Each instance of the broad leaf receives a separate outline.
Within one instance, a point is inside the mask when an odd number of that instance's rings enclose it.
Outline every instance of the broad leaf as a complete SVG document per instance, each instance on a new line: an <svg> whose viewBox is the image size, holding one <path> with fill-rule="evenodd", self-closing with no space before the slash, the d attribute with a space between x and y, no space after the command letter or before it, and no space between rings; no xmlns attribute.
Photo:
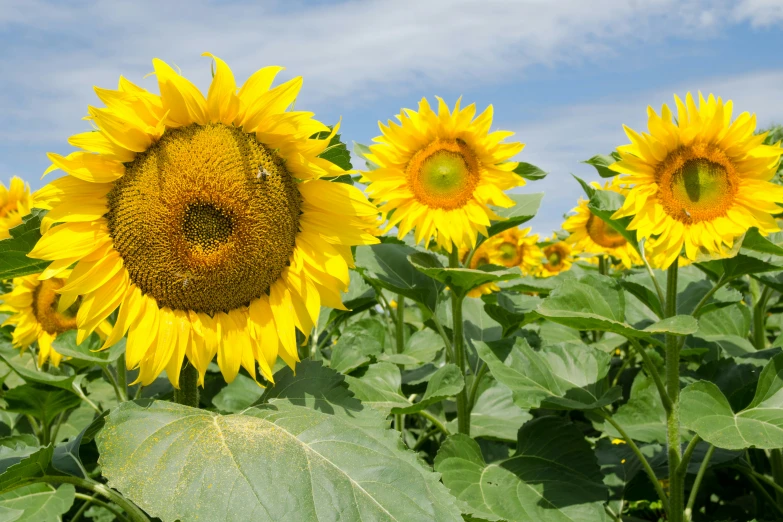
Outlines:
<svg viewBox="0 0 783 522"><path fill-rule="evenodd" d="M277 373L274 386L261 398L267 402L238 414L224 416L163 401L126 402L111 413L97 439L102 470L110 484L147 511L165 522L222 519L229 513L234 520L356 520L457 521L461 518L452 498L434 475L413 453L403 448L398 433L386 429L383 418L351 397L339 374L314 363L298 364L296 376L287 368Z"/></svg>
<svg viewBox="0 0 783 522"><path fill-rule="evenodd" d="M635 377L628 402L620 406L612 415L613 419L620 424L632 439L636 441L650 443L656 442L666 444L666 414L659 393L652 379L641 373ZM604 423L603 430L614 438L623 438L610 423Z"/></svg>
<svg viewBox="0 0 783 522"><path fill-rule="evenodd" d="M494 303L490 301L484 305L484 309L488 315L502 326L504 338L523 326L535 320L540 317L535 311L541 301L540 297L521 294L515 294L502 292L497 294L493 294L489 299L494 300Z"/></svg>
<svg viewBox="0 0 783 522"><path fill-rule="evenodd" d="M479 355L488 365L493 376L510 389L515 403L523 409L538 408L543 404L547 407L561 409L592 409L602 407L620 398L622 391L618 388L608 388L604 379L609 371L611 356L601 351L580 343L565 343L545 347L535 352L523 338L513 338L490 343L476 342L476 348Z"/></svg>
<svg viewBox="0 0 783 522"><path fill-rule="evenodd" d="M66 390L34 384L27 384L7 391L2 398L6 401L6 411L30 415L43 422L45 426L50 426L59 414L79 406L80 398L76 395Z"/></svg>
<svg viewBox="0 0 783 522"><path fill-rule="evenodd" d="M51 262L26 257L41 237L40 231L41 221L47 211L39 209L32 209L31 213L23 217L23 223L9 230L10 237L0 241L0 281L42 272Z"/></svg>
<svg viewBox="0 0 783 522"><path fill-rule="evenodd" d="M699 434L703 439L720 448L737 450L752 447L764 449L773 449L783 447L783 354L779 354L769 362L760 375L755 395L749 406L735 414L727 398L714 383L703 381L696 382L686 387L681 394L681 420L684 425Z"/></svg>
<svg viewBox="0 0 783 522"><path fill-rule="evenodd" d="M125 348L126 342L125 338L108 349L103 351L96 351L104 344L97 334L91 335L79 345L76 344L76 330L71 330L58 335L53 344L54 349L63 356L70 358L69 363L72 364L77 361L86 363L87 365L96 364L103 366L113 363L121 356L125 353Z"/></svg>
<svg viewBox="0 0 783 522"><path fill-rule="evenodd" d="M403 245L391 243L382 243L377 245L357 247L356 252L356 267L364 277L373 283L389 291L400 294L424 305L431 311L435 311L438 295L443 288L442 284L426 276L414 268L408 260L408 255L420 252L413 248Z"/></svg>
<svg viewBox="0 0 783 522"><path fill-rule="evenodd" d="M378 360L406 366L417 366L431 362L436 358L438 353L445 348L444 340L436 333L429 329L424 329L414 333L406 339L405 347L402 353L385 353L378 356Z"/></svg>
<svg viewBox="0 0 783 522"><path fill-rule="evenodd" d="M519 162L517 167L512 171L521 177L533 181L542 179L546 177L547 173L541 169L529 163L523 162Z"/></svg>
<svg viewBox="0 0 783 522"><path fill-rule="evenodd" d="M734 357L746 355L757 351L748 339L751 319L747 306L736 304L714 309L699 316L699 328L694 336L709 342L715 343L729 355Z"/></svg>
<svg viewBox="0 0 783 522"><path fill-rule="evenodd" d="M435 460L436 470L442 473L444 483L458 499L464 502L471 515L487 520L534 520L538 522L599 522L607 520L603 505L607 498L607 491L602 482L602 476L593 452L579 429L562 418L549 416L535 419L525 424L519 431L517 452L510 458L487 465L477 442L462 434L451 436L442 446Z"/></svg>
<svg viewBox="0 0 783 522"><path fill-rule="evenodd" d="M515 205L509 208L495 208L493 209L497 215L505 219L501 221L494 221L488 229L488 238L508 229L517 227L533 218L537 213L544 195L543 193L536 193L534 194L507 194L514 201Z"/></svg>
<svg viewBox="0 0 783 522"><path fill-rule="evenodd" d="M29 352L22 355L18 349L14 349L9 341L0 339L0 358L17 374L28 383L35 383L48 385L68 390L72 390L72 385L75 375L56 375L52 373L39 370L35 367L35 362Z"/></svg>
<svg viewBox="0 0 783 522"><path fill-rule="evenodd" d="M41 448L26 457L19 459L5 459L1 461L0 472L0 494L11 490L18 486L21 481L32 478L43 477L46 473L50 466L54 450L52 446L50 445Z"/></svg>
<svg viewBox="0 0 783 522"><path fill-rule="evenodd" d="M343 332L333 347L331 361L331 368L342 373L348 373L361 366L368 364L376 357L382 353L387 337L387 330L385 326L378 318L366 318L349 325Z"/></svg>
<svg viewBox="0 0 783 522"><path fill-rule="evenodd" d="M18 518L6 519L18 522L58 522L62 520L61 516L69 510L75 499L75 487L70 484L62 484L57 489L47 484L33 484L6 492L0 495L0 518L5 510L14 510L20 512Z"/></svg>
<svg viewBox="0 0 783 522"><path fill-rule="evenodd" d="M409 256L409 260L415 268L429 277L445 285L460 296L464 296L471 290L485 284L511 280L521 277L521 271L517 268L507 269L492 265L485 265L478 269L458 268L445 268L436 255L431 253L417 252Z"/></svg>
<svg viewBox="0 0 783 522"><path fill-rule="evenodd" d="M514 403L511 391L507 386L487 377L480 390L477 394L476 402L472 408L470 418L471 436L475 438L481 437L485 438L512 441L516 441L518 429L526 422L532 418L531 414ZM453 434L458 431L457 418L447 424L449 429Z"/></svg>
<svg viewBox="0 0 783 522"><path fill-rule="evenodd" d="M263 395L263 389L252 379L242 374L238 374L235 379L220 390L212 399L212 404L222 412L234 413L249 407L257 401Z"/></svg>

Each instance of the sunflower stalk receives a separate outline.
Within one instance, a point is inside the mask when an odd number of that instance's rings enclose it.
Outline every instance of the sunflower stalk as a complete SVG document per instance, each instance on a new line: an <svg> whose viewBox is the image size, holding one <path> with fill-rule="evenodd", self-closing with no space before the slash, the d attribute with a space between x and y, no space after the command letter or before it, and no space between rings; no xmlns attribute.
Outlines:
<svg viewBox="0 0 783 522"><path fill-rule="evenodd" d="M677 472L681 462L680 443L679 397L680 393L679 360L679 340L675 335L666 334L666 387L671 406L666 413L667 421L667 436L669 475L669 521L674 522L683 522L684 508L684 476ZM677 294L678 260L676 259L669 268L667 274L666 305L664 314L666 318L676 315L677 305Z"/></svg>
<svg viewBox="0 0 783 522"><path fill-rule="evenodd" d="M462 308L464 296L458 294L452 290L451 295L452 304L453 342L453 348L455 357L455 361L463 377L466 378L466 358L464 342ZM467 392L464 386L456 396L457 406L458 433L470 435L470 423ZM456 245L452 245L452 250L449 256L449 268L460 268L458 249Z"/></svg>
<svg viewBox="0 0 783 522"><path fill-rule="evenodd" d="M403 352L405 341L405 329L404 316L404 296L398 294L396 299L397 309L396 307L395 328L396 350L398 354ZM402 433L404 429L404 414L395 414L395 426L398 431ZM400 372L402 372L402 365L399 364Z"/></svg>
<svg viewBox="0 0 783 522"><path fill-rule="evenodd" d="M174 396L175 403L199 409L198 370L192 365L188 363L183 365L180 373L179 384L179 389L175 389Z"/></svg>

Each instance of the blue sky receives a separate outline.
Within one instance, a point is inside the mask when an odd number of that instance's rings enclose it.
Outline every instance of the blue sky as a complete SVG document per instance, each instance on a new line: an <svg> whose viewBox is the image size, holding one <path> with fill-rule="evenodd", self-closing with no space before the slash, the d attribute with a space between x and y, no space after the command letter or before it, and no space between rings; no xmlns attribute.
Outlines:
<svg viewBox="0 0 783 522"><path fill-rule="evenodd" d="M274 64L288 67L280 79L302 74L305 83L296 108L311 110L326 124L342 119L344 141L368 143L378 133L377 121L391 118L403 107L414 107L422 96L442 95L451 105L461 94L465 103L475 102L480 110L493 103L496 129L513 130L527 146L517 159L534 163L550 173L546 180L528 184L522 191L546 193L541 210L531 225L543 235L556 229L582 193L570 173L596 180L591 168L578 162L626 142L621 124L644 128L646 106L672 102L672 94L700 90L735 100L735 112L756 112L761 126L783 121L783 3L779 0L704 1L700 0L370 0L346 2L320 1L140 1L127 2L0 0L3 86L0 95L0 179L6 183L13 174L25 178L34 189L41 186L47 151L68 153L67 136L90 128L82 118L89 104L98 104L92 85L115 88L119 74L156 91L155 77L144 79L154 56L176 65L206 93L210 62L200 54L209 50L231 65L239 82L260 67Z"/></svg>

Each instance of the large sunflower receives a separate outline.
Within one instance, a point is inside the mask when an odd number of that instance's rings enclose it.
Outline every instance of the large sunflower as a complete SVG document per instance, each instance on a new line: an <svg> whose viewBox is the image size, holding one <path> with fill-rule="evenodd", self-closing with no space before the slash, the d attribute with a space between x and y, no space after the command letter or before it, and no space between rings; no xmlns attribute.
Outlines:
<svg viewBox="0 0 783 522"><path fill-rule="evenodd" d="M692 260L725 256L749 228L756 226L763 235L780 229L772 215L781 211L778 203L783 202L783 187L770 183L783 150L778 146L763 145L766 133L754 135L756 116L742 112L732 124L732 103L710 95L706 101L700 93L698 108L690 92L684 102L675 95L677 110L676 121L668 106L663 105L660 117L652 108L648 108L648 133L639 134L626 127L626 132L632 143L618 148L621 159L609 168L626 175L621 181L633 184L624 204L612 217L635 216L628 228L637 231L638 239L649 238L645 246L650 260L656 267L667 268L685 248L685 256Z"/></svg>
<svg viewBox="0 0 783 522"><path fill-rule="evenodd" d="M539 277L548 277L553 276L570 268L573 262L572 249L570 245L564 241L559 241L555 235L545 241L550 244L542 248L544 258L538 272Z"/></svg>
<svg viewBox="0 0 783 522"><path fill-rule="evenodd" d="M507 161L521 151L525 145L518 143L502 143L514 133L505 131L489 132L493 114L492 105L474 119L476 108L474 103L461 110L459 100L452 112L442 99L438 98L438 113L432 110L426 99L421 99L418 112L406 109L398 116L399 124L389 121L388 125L378 124L383 135L373 139L377 144L371 146L367 158L380 167L363 173L369 196L381 205L380 209L388 219L387 229L397 226L400 239L415 228L415 241L419 243L435 237L440 246L451 253L453 243L458 249L475 246L478 232L487 236L487 227L492 219L500 219L488 206L510 207L514 203L503 191L523 185L525 181L513 172L518 163Z"/></svg>
<svg viewBox="0 0 783 522"><path fill-rule="evenodd" d="M0 240L10 237L9 230L14 227L22 223L22 217L30 212L32 199L31 198L29 186L25 184L23 180L17 177L12 177L9 188L0 182Z"/></svg>
<svg viewBox="0 0 783 522"><path fill-rule="evenodd" d="M588 200L580 199L577 206L571 211L576 213L568 217L563 225L563 229L571 233L567 240L571 244L574 250L590 254L608 255L617 259L622 266L629 269L633 266L642 264L641 257L635 248L622 235L600 218L594 215L588 208ZM626 196L630 190L621 184L618 178L614 178L611 182L605 182L603 189L619 193ZM595 182L590 184L598 190L602 189L599 183Z"/></svg>
<svg viewBox="0 0 783 522"><path fill-rule="evenodd" d="M253 74L238 91L232 72L224 62L213 56L216 68L206 99L193 84L158 59L152 60L161 95L152 94L121 77L118 90L95 89L107 107L88 109L97 130L73 136L68 142L84 150L65 157L50 153L51 165L68 173L40 191L40 200L51 209L44 223L44 234L30 256L53 261L42 277L52 277L73 263L78 262L61 292L66 303L85 296L76 318L81 340L119 306L116 324L103 347L113 345L128 331L126 356L128 368L140 367L139 382L149 385L164 369L176 388L185 356L199 372L201 385L209 362L215 357L225 379L232 382L242 365L255 379L257 361L262 376L271 381L273 364L279 354L291 367L298 360L295 327L307 335L316 323L321 305L343 309L339 292L347 288L352 261L351 246L378 242L370 231L378 211L355 187L318 178L342 174L342 170L319 156L335 133L306 112L289 110L303 82L299 77L270 89L279 67L267 67ZM46 231L51 222L63 223Z"/></svg>
<svg viewBox="0 0 783 522"><path fill-rule="evenodd" d="M63 357L53 348L53 342L58 335L77 328L76 315L79 303L75 301L63 310L60 306L60 295L58 291L65 285L65 280L61 277L39 280L39 274L13 279L13 291L0 296L0 311L13 314L2 324L16 325L12 335L12 344L23 351L36 341L38 345L38 363L40 367L49 360L56 367ZM111 324L102 321L97 327L98 334L104 339L111 330ZM59 275L65 277L69 276L69 271L65 271Z"/></svg>

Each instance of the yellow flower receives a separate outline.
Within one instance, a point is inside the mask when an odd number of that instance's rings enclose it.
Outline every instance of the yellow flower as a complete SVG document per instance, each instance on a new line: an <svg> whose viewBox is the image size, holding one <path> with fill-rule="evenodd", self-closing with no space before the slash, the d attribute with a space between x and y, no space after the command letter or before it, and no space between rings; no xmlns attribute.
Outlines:
<svg viewBox="0 0 783 522"><path fill-rule="evenodd" d="M64 278L52 278L39 280L39 274L18 278L13 279L14 286L11 292L0 296L0 311L13 314L2 324L16 325L12 335L12 344L23 351L37 340L38 346L38 363L40 367L49 360L55 366L59 366L62 356L51 346L58 335L77 328L76 314L79 307L79 301L72 303L64 309L60 307L62 303L58 292L65 284ZM104 339L111 330L111 324L102 321L97 327L98 334ZM60 274L66 278L70 272L66 270Z"/></svg>
<svg viewBox="0 0 783 522"><path fill-rule="evenodd" d="M563 241L557 241L557 238L554 236L545 240L552 243L542 249L543 251L544 260L538 274L541 277L548 277L553 276L570 268L573 262L572 254L572 250L569 244Z"/></svg>
<svg viewBox="0 0 783 522"><path fill-rule="evenodd" d="M483 249L487 253L491 263L508 267L519 267L524 274L533 274L537 272L542 264L543 254L537 244L539 238L538 234L531 234L531 227L521 230L517 228L508 229L490 238L479 247L479 251Z"/></svg>
<svg viewBox="0 0 783 522"><path fill-rule="evenodd" d="M140 369L138 381L147 386L164 370L176 388L184 358L198 370L202 386L208 364L215 357L226 381L233 381L242 365L255 379L257 362L260 373L271 382L272 368L278 355L291 367L298 361L295 328L308 335L317 320L321 305L344 309L339 294L348 287L351 246L378 242L370 233L378 211L356 187L320 179L345 172L319 156L337 131L313 119L310 112L290 111L302 84L300 76L271 89L280 67L266 67L253 74L238 91L230 67L213 55L217 67L207 97L160 59L152 60L161 95L152 94L121 77L118 90L95 89L106 107L88 109L97 131L72 136L69 143L84 150L65 156L48 154L53 164L48 170L63 169L68 175L45 186L37 195L50 211L42 226L44 234L30 255L52 262L41 278L52 278L76 261L77 265L60 292L66 304L85 296L76 318L80 341L119 306L117 321L103 347L114 345L127 332L127 367ZM318 133L330 134L326 139L311 138Z"/></svg>
<svg viewBox="0 0 783 522"><path fill-rule="evenodd" d="M637 251L622 235L600 218L592 213L588 207L588 200L580 199L577 207L571 210L576 213L568 217L563 225L563 229L571 233L567 240L575 251L599 255L608 255L618 259L621 265L627 269L643 263ZM611 182L606 182L603 189L627 195L630 190L622 186L618 178L614 178ZM601 185L594 181L591 185L595 188L601 190Z"/></svg>
<svg viewBox="0 0 783 522"><path fill-rule="evenodd" d="M0 240L5 239L10 237L9 230L14 227L22 223L22 217L30 212L32 204L32 199L30 193L29 185L25 185L24 181L17 177L13 177L10 183L10 187L6 188L4 184L0 183Z"/></svg>
<svg viewBox="0 0 783 522"><path fill-rule="evenodd" d="M775 173L783 149L778 146L762 145L767 133L755 135L756 117L744 112L731 124L732 104L710 95L706 101L700 93L698 107L689 92L684 103L675 95L677 114L675 122L669 108L663 104L660 118L652 108L648 108L648 133L639 134L626 127L626 132L632 143L618 148L622 160L610 165L613 170L625 174L621 182L633 185L623 205L612 217L635 216L628 228L637 231L638 239L649 238L645 246L648 259L657 267L668 268L685 246L685 256L691 260L726 257L739 238L751 227L757 227L762 234L778 231L779 227L772 216L782 210L777 203L783 202L783 187L769 182Z"/></svg>
<svg viewBox="0 0 783 522"><path fill-rule="evenodd" d="M518 163L507 161L521 151L525 145L518 143L503 143L504 139L514 134L506 131L489 132L493 114L492 105L474 119L476 108L474 103L461 110L459 100L452 112L442 99L438 98L438 113L432 110L426 99L421 99L418 112L406 109L398 116L399 124L389 121L388 125L378 124L383 135L375 138L367 158L380 168L363 173L363 181L368 183L367 191L371 198L382 204L380 209L388 220L387 230L397 226L399 239L415 228L415 241L428 243L434 236L440 247L451 253L453 243L459 249L475 246L478 232L486 236L490 220L502 219L487 206L512 207L514 202L502 191L524 185L524 180L513 172Z"/></svg>

